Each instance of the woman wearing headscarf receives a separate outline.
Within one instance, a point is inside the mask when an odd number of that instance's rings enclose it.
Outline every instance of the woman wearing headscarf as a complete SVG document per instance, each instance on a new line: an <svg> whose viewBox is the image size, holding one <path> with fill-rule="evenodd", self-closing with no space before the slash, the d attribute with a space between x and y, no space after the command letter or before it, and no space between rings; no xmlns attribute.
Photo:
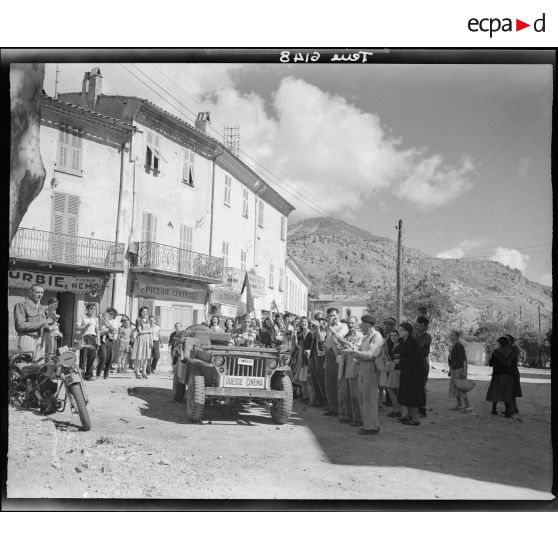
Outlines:
<svg viewBox="0 0 558 558"><path fill-rule="evenodd" d="M456 386L455 379L467 379L467 361L465 349L463 345L459 340L460 335L457 330L452 330L449 334L449 340L452 345L450 351L448 359L450 380L449 389L449 398L456 398L456 406L451 410L460 410L463 412L470 412L472 409L469 402L467 392L461 391Z"/></svg>
<svg viewBox="0 0 558 558"><path fill-rule="evenodd" d="M486 396L486 400L492 402L492 414L497 415L497 403L501 401L505 403L505 416L508 418L512 417L511 407L511 403L513 395L514 382L513 377L514 359L516 355L515 349L511 346L508 338L503 336L497 339L497 348L493 351L489 361L489 365L493 370L492 378Z"/></svg>
<svg viewBox="0 0 558 558"><path fill-rule="evenodd" d="M510 345L514 350L514 357L512 361L512 371L513 383L512 400L510 410L512 414L520 413L517 407L516 397L522 397L522 393L520 381L520 375L518 367L519 359L519 348L515 343L515 339L512 335L508 334L505 336L510 340Z"/></svg>
<svg viewBox="0 0 558 558"><path fill-rule="evenodd" d="M421 423L418 418L418 411L420 407L424 407L426 403L425 385L426 375L423 352L415 335L413 326L409 322L404 322L399 325L400 345L400 361L399 359L400 370L399 403L407 408L407 416L399 419L403 424L417 426Z"/></svg>

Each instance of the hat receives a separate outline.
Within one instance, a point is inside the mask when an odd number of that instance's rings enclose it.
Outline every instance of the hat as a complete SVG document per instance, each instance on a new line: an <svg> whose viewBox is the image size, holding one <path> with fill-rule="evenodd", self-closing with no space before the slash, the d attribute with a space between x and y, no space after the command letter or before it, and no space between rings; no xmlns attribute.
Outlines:
<svg viewBox="0 0 558 558"><path fill-rule="evenodd" d="M364 322L368 323L372 325L375 325L376 321L374 317L370 314L365 314L361 317L361 321Z"/></svg>
<svg viewBox="0 0 558 558"><path fill-rule="evenodd" d="M384 324L385 322L390 321L394 323L395 324L397 323L395 318L391 317L387 317L383 319Z"/></svg>
<svg viewBox="0 0 558 558"><path fill-rule="evenodd" d="M323 313L320 311L319 311L314 314L313 319L316 320L323 319Z"/></svg>
<svg viewBox="0 0 558 558"><path fill-rule="evenodd" d="M339 309L335 307L330 307L327 311L327 313L328 315L333 312L339 313Z"/></svg>

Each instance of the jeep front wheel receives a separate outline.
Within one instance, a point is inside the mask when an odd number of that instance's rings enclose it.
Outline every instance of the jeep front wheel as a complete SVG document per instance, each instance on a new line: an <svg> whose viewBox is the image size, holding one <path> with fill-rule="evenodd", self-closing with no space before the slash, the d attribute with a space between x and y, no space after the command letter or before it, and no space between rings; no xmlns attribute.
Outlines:
<svg viewBox="0 0 558 558"><path fill-rule="evenodd" d="M186 395L186 414L188 419L192 422L197 422L201 421L203 415L205 400L205 381L204 376L196 376L191 373L188 383L188 387Z"/></svg>
<svg viewBox="0 0 558 558"><path fill-rule="evenodd" d="M293 399L293 392L291 380L289 376L285 375L278 379L277 384L279 384L272 388L278 390L285 392L285 399L273 399L271 405L271 417L273 421L278 424L284 424L288 423L292 409Z"/></svg>

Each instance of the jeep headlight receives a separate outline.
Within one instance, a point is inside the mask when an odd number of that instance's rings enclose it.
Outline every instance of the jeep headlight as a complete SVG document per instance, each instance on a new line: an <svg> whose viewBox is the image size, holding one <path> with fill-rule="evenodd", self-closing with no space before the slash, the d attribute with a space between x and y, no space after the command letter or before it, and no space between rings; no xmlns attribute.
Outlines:
<svg viewBox="0 0 558 558"><path fill-rule="evenodd" d="M278 365L278 361L275 359L270 359L267 361L267 365L268 369L273 370L275 370L276 369Z"/></svg>
<svg viewBox="0 0 558 558"><path fill-rule="evenodd" d="M218 356L213 357L213 363L215 367L219 368L223 366L225 362L225 358L221 355L216 355Z"/></svg>

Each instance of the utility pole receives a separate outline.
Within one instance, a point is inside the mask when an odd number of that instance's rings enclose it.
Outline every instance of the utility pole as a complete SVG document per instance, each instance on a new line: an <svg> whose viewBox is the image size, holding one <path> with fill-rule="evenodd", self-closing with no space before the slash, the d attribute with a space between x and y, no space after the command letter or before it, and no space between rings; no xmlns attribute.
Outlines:
<svg viewBox="0 0 558 558"><path fill-rule="evenodd" d="M397 322L399 326L402 319L402 250L403 252L402 243L402 219L400 219L397 227L398 233L397 261L396 272L397 306Z"/></svg>
<svg viewBox="0 0 558 558"><path fill-rule="evenodd" d="M59 74L59 66L57 63L56 68L55 86L54 93L54 98L57 99L58 97L58 92Z"/></svg>
<svg viewBox="0 0 558 558"><path fill-rule="evenodd" d="M541 308L539 304L538 309L538 328L539 334L541 331Z"/></svg>

